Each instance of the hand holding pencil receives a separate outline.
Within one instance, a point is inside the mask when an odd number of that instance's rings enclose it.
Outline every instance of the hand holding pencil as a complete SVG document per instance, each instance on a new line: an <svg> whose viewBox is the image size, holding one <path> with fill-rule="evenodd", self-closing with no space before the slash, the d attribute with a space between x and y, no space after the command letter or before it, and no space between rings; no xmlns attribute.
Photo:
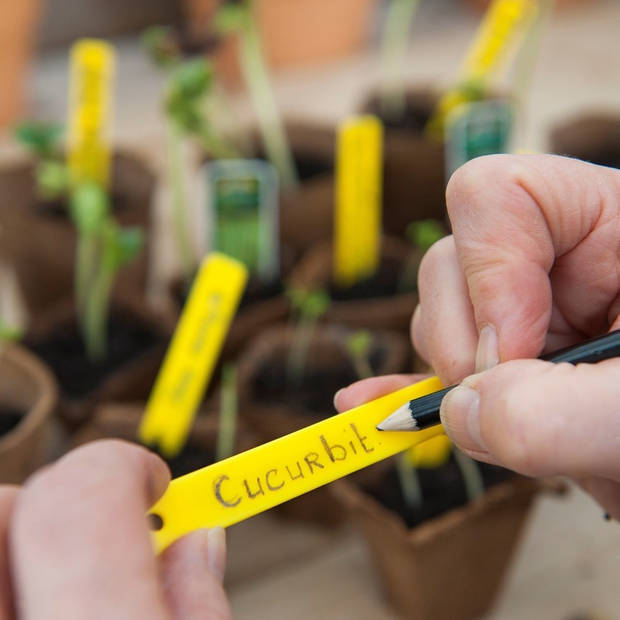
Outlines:
<svg viewBox="0 0 620 620"><path fill-rule="evenodd" d="M412 322L413 341L418 352L431 363L445 385L462 384L443 399L440 416L449 435L465 452L480 460L500 464L527 475L569 475L578 481L613 517L620 518L620 429L620 359L575 366L528 359L620 328L620 172L570 159L543 155L515 156L501 155L475 159L455 173L448 186L447 204L454 235L438 242L425 257L419 273L420 304ZM337 394L336 407L344 410L399 388L421 377L379 377L355 384Z"/></svg>

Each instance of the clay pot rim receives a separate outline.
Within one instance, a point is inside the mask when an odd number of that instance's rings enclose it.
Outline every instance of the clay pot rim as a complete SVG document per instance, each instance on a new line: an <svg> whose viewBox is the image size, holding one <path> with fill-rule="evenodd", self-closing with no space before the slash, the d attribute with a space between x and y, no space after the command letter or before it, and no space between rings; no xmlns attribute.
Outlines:
<svg viewBox="0 0 620 620"><path fill-rule="evenodd" d="M513 497L531 495L540 490L560 494L566 491L565 485L544 480L538 480L517 475L486 490L482 497L447 511L410 529L398 514L386 508L373 497L349 481L343 480L339 481L333 490L343 498L350 508L361 509L372 514L375 519L382 519L385 530L390 530L392 534L402 539L404 544L417 546L448 533L458 524L471 519L485 512L491 507Z"/></svg>
<svg viewBox="0 0 620 620"><path fill-rule="evenodd" d="M35 355L19 344L9 344L0 354L0 369L5 363L13 364L32 378L39 389L39 393L33 405L25 412L23 417L15 428L0 438L0 454L12 449L20 443L49 417L55 408L59 395L58 387L52 373L44 363Z"/></svg>

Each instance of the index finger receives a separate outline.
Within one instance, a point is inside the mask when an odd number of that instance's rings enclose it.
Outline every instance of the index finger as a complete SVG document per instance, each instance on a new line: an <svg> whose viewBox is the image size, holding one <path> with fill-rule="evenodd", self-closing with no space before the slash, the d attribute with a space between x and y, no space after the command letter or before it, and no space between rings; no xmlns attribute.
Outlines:
<svg viewBox="0 0 620 620"><path fill-rule="evenodd" d="M169 472L163 461L145 449L119 441L100 441L77 449L34 476L26 484L17 501L10 526L10 540L15 592L20 617L37 618L167 618L158 577L158 571L146 519L146 511L164 491L169 481Z"/></svg>
<svg viewBox="0 0 620 620"><path fill-rule="evenodd" d="M447 188L447 205L452 225L458 258L466 279L478 332L489 323L497 330L500 361L538 355L544 347L548 330L576 338L600 333L609 327L608 311L620 292L620 257L618 251L620 224L620 172L571 159L548 155L522 156L497 155L478 158L468 163L454 174Z"/></svg>

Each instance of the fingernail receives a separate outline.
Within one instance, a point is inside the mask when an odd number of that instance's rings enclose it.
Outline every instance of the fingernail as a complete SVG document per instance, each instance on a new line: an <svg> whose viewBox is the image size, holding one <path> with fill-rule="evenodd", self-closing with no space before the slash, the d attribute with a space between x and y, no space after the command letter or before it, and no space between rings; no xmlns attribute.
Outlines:
<svg viewBox="0 0 620 620"><path fill-rule="evenodd" d="M482 372L496 366L499 362L498 338L497 333L493 325L487 323L480 331L475 363L475 373Z"/></svg>
<svg viewBox="0 0 620 620"><path fill-rule="evenodd" d="M339 397L342 393L344 390L344 388L340 389L335 393L335 394L333 398L333 403L335 408L338 410L338 401Z"/></svg>
<svg viewBox="0 0 620 620"><path fill-rule="evenodd" d="M477 391L464 385L460 385L449 392L443 399L440 410L441 420L447 433L451 440L464 450L477 451L485 450L480 432L479 417L480 396Z"/></svg>
<svg viewBox="0 0 620 620"><path fill-rule="evenodd" d="M226 560L226 534L224 529L220 527L209 529L207 536L207 561L210 570L222 583L224 579Z"/></svg>

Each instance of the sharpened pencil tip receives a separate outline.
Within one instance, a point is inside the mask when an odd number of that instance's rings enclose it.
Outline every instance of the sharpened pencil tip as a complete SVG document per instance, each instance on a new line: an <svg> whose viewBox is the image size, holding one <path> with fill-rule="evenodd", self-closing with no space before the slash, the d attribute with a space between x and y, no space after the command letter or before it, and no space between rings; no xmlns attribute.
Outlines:
<svg viewBox="0 0 620 620"><path fill-rule="evenodd" d="M379 423L376 428L381 431L409 431L416 430L416 423L412 416L411 408L409 403L406 403L389 416Z"/></svg>

